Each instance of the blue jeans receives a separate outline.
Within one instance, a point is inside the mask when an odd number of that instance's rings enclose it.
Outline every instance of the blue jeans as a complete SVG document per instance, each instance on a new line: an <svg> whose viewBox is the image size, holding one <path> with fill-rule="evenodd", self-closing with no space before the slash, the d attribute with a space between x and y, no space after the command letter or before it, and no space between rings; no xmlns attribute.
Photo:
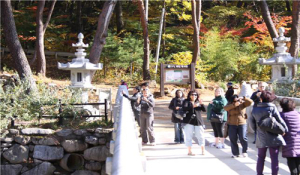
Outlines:
<svg viewBox="0 0 300 175"><path fill-rule="evenodd" d="M184 142L184 137L183 133L182 124L180 123L174 123L175 137L174 142L179 143L179 142L182 143Z"/></svg>
<svg viewBox="0 0 300 175"><path fill-rule="evenodd" d="M192 141L194 134L195 136L196 137L198 141L198 145L200 146L204 146L205 145L204 130L203 126L196 126L188 124L185 124L184 128L185 140L185 145L189 147L193 146L192 145Z"/></svg>
<svg viewBox="0 0 300 175"><path fill-rule="evenodd" d="M233 125L228 125L228 131L229 137L231 144L231 150L233 155L239 155L239 151L238 142L237 144L238 139L238 137L240 141L242 146L242 153L247 153L248 146L247 129L247 124L243 124L245 125L237 125L239 126Z"/></svg>

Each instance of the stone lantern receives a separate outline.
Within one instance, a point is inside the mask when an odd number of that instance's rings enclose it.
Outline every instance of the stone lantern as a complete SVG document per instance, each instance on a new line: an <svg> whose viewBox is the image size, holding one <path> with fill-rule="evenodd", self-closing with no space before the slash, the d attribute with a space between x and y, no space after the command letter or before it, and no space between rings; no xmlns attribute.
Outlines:
<svg viewBox="0 0 300 175"><path fill-rule="evenodd" d="M290 41L290 38L284 36L285 29L283 27L279 28L279 37L277 38L273 38L273 41L278 43L276 48L275 48L277 52L274 54L272 58L266 60L263 58L259 58L259 63L262 65L272 65L272 77L271 82L275 81L276 80L280 82L280 81L289 80L292 78L292 73L293 65L298 64L300 64L300 59L296 57L293 58L286 50L287 50L286 43Z"/></svg>
<svg viewBox="0 0 300 175"><path fill-rule="evenodd" d="M92 72L97 70L101 70L102 69L102 65L101 63L95 64L89 62L89 59L85 59L86 53L84 48L88 47L88 44L83 44L83 39L84 37L82 33L79 33L78 36L79 41L75 44L72 44L73 47L77 47L79 48L75 50L77 51L75 54L76 58L72 59L72 62L69 62L65 64L61 63L58 62L58 69L66 70L70 70L71 72L71 86L69 87L76 88L81 88L82 90L82 103L87 103L88 101L88 89L94 88L93 87L91 83Z"/></svg>

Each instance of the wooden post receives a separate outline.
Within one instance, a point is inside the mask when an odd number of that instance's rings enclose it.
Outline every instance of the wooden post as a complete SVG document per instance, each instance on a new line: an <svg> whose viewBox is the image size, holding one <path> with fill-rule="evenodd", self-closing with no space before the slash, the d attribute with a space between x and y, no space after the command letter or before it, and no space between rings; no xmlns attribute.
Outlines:
<svg viewBox="0 0 300 175"><path fill-rule="evenodd" d="M105 99L105 121L108 122L108 118L107 107L107 99Z"/></svg>
<svg viewBox="0 0 300 175"><path fill-rule="evenodd" d="M161 97L165 96L164 91L164 65L165 64L161 63L161 67L160 74L161 74L160 79L160 93Z"/></svg>
<svg viewBox="0 0 300 175"><path fill-rule="evenodd" d="M63 121L62 112L62 108L61 99L59 99L59 119L58 124L59 126L63 125Z"/></svg>
<svg viewBox="0 0 300 175"><path fill-rule="evenodd" d="M195 64L193 63L191 63L190 68L190 76L191 86L191 90L195 90Z"/></svg>

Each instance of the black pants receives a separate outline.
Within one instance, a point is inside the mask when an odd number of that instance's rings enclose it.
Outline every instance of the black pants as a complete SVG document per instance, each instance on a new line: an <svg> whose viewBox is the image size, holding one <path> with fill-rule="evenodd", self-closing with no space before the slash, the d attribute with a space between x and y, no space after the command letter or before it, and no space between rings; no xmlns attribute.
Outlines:
<svg viewBox="0 0 300 175"><path fill-rule="evenodd" d="M223 130L225 122L221 123L211 122L212 127L214 132L214 136L217 137L223 138L224 137L223 132Z"/></svg>
<svg viewBox="0 0 300 175"><path fill-rule="evenodd" d="M291 175L299 175L300 173L300 157L287 157L287 163L290 170Z"/></svg>

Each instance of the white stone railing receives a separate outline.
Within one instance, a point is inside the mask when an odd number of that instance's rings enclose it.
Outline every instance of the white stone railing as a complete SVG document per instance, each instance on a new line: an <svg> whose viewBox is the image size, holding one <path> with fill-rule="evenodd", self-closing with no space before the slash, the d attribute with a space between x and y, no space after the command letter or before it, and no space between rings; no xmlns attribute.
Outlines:
<svg viewBox="0 0 300 175"><path fill-rule="evenodd" d="M112 135L112 139L113 139L110 143L110 152L113 156L107 158L106 163L106 173L110 175L143 175L145 171L146 160L144 156L142 156L141 144L138 138L138 133L135 121L130 102L129 100L123 98L121 93L123 89L128 95L128 91L126 86L119 86L119 87L113 112L114 120L114 130Z"/></svg>

